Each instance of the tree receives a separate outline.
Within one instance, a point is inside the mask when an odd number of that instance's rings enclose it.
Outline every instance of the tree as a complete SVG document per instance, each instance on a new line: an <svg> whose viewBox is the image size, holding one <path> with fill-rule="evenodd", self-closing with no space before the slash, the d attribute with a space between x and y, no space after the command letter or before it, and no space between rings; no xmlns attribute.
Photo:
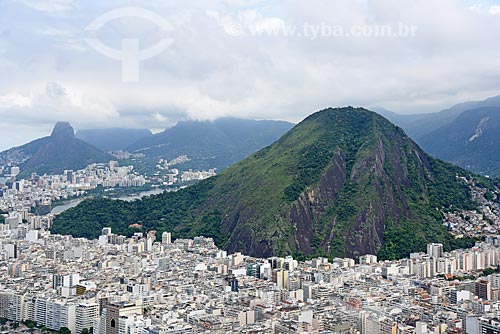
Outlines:
<svg viewBox="0 0 500 334"><path fill-rule="evenodd" d="M36 322L31 320L28 320L24 321L24 324L30 329L32 329L36 327Z"/></svg>
<svg viewBox="0 0 500 334"><path fill-rule="evenodd" d="M69 328L65 327L61 327L59 331L57 332L60 334L71 334L71 330Z"/></svg>
<svg viewBox="0 0 500 334"><path fill-rule="evenodd" d="M81 334L89 334L89 329L85 328L83 329L82 330Z"/></svg>

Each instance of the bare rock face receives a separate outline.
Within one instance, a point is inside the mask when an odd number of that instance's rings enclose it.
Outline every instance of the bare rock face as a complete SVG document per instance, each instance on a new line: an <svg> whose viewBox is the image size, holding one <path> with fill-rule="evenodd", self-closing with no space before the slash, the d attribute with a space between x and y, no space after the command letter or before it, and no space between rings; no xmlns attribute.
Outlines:
<svg viewBox="0 0 500 334"><path fill-rule="evenodd" d="M345 156L340 150L334 157L330 166L316 187L307 192L302 193L297 201L291 205L290 221L295 227L295 242L297 247L302 253L309 254L313 252L314 230L313 224L325 213L325 208L329 202L335 203L338 195L341 191L345 183L347 175ZM324 235L321 243L322 247L326 249L329 241L334 237L330 232ZM333 225L335 221L331 221L329 225Z"/></svg>
<svg viewBox="0 0 500 334"><path fill-rule="evenodd" d="M74 131L73 127L67 122L57 122L54 127L52 132L51 135L52 138L71 139L75 139Z"/></svg>
<svg viewBox="0 0 500 334"><path fill-rule="evenodd" d="M356 213L352 218L344 240L346 244L345 255L353 257L368 253L375 254L384 241L385 222L389 219L399 225L403 219L410 219L410 214L406 198L401 189L410 185L409 174L402 162L401 141L387 151L382 140L378 140L374 149L362 155L353 164L351 171L347 170L345 153L339 151L334 157L330 165L316 186L308 191L301 194L297 201L292 204L290 214L290 221L295 227L295 241L297 249L306 254L314 253L314 235L319 233L319 247L327 254L331 252L331 242L337 238L341 237L335 227L339 220L338 213L328 216L328 210L338 204L338 198L347 182L352 186L363 187L363 193L349 198ZM428 164L424 153L416 150L420 155L421 161ZM422 164L419 168L423 174L425 168ZM388 174L387 169L394 171L393 175ZM318 223L323 220L323 224Z"/></svg>

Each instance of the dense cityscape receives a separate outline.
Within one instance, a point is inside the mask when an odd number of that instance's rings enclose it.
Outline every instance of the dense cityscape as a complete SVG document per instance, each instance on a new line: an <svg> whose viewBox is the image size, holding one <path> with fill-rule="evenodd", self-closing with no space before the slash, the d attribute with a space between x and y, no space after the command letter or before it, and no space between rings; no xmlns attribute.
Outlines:
<svg viewBox="0 0 500 334"><path fill-rule="evenodd" d="M82 196L99 185L105 188L143 186L150 180L133 172L132 166L119 167L115 160L107 164L93 164L80 171L66 171L64 175L38 176L6 183L2 189L0 209L5 212L4 224L0 224L0 317L4 332L42 332L47 330L76 333L170 334L175 333L414 333L489 333L500 328L500 238L496 238L499 208L495 196L465 177L460 181L469 184L480 211L470 211L447 215L444 222L457 237L484 237L473 248L444 252L442 243L428 244L426 253L411 253L404 260L378 262L376 255L364 255L355 260L350 258L314 258L304 262L289 257L254 258L238 252L230 254L216 247L212 239L201 236L191 239L173 239L168 231L157 237L155 231L135 233L131 238L113 233L110 228L104 228L98 241L51 234L49 230L54 216L50 211L52 201ZM10 180L15 179L17 168L11 168Z"/></svg>
<svg viewBox="0 0 500 334"><path fill-rule="evenodd" d="M68 170L61 175L38 175L34 174L28 179L15 179L19 172L19 168L6 166L0 169L8 172L3 173L4 177L0 177L0 210L9 214L5 221L28 221L34 228L47 227L53 215L48 215L51 209L72 199L84 198L100 187L105 193L116 189L125 189L125 193L134 193L156 189L160 190L170 186L181 186L187 182L198 181L216 175L213 169L206 171L194 171L190 170L181 172L176 168L169 169L170 173L159 179L153 179L135 172L133 166L119 166L116 160L105 164L92 164L81 170L74 171ZM168 163L162 161L163 166L168 169Z"/></svg>
<svg viewBox="0 0 500 334"><path fill-rule="evenodd" d="M500 61L500 0L319 0L297 1L234 0L188 1L0 0L0 334L500 334Z"/></svg>
<svg viewBox="0 0 500 334"><path fill-rule="evenodd" d="M50 234L43 230L31 229L29 225L2 225L0 295L0 317L5 319L3 327L6 332L22 332L29 326L58 331L67 327L74 333L228 333L232 332L249 333L454 333L470 332L487 333L498 329L500 278L500 238L488 237L473 248L445 253L441 244L429 244L426 253L414 253L402 260L378 262L375 255L360 256L358 263L348 258L318 258L300 263L291 257L252 258L240 253L230 254L215 247L212 239L203 237L173 240L169 232L163 233L159 243L153 230L146 235L138 233L131 238L114 234L106 227L97 241Z"/></svg>

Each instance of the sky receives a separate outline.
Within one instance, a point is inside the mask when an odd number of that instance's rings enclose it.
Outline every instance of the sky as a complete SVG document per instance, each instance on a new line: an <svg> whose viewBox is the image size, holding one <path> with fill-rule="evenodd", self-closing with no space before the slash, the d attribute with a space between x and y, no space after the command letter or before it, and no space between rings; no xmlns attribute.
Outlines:
<svg viewBox="0 0 500 334"><path fill-rule="evenodd" d="M331 106L380 106L399 113L416 113L433 112L463 101L483 99L500 93L500 1L486 0L307 0L272 1L254 0L153 0L147 1L87 0L0 0L0 151L48 134L56 121L69 121L76 129L113 127L146 128L158 131L185 119L209 120L221 117L236 117L258 119L278 119L298 122L312 112Z"/></svg>

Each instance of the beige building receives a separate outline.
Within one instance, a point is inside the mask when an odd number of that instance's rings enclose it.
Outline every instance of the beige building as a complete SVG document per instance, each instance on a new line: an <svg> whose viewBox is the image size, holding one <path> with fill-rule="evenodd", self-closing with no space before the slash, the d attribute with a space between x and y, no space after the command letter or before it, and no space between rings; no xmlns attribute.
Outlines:
<svg viewBox="0 0 500 334"><path fill-rule="evenodd" d="M143 306L132 303L120 302L106 305L106 334L119 334L119 321L120 317L124 316L139 315L143 315Z"/></svg>

